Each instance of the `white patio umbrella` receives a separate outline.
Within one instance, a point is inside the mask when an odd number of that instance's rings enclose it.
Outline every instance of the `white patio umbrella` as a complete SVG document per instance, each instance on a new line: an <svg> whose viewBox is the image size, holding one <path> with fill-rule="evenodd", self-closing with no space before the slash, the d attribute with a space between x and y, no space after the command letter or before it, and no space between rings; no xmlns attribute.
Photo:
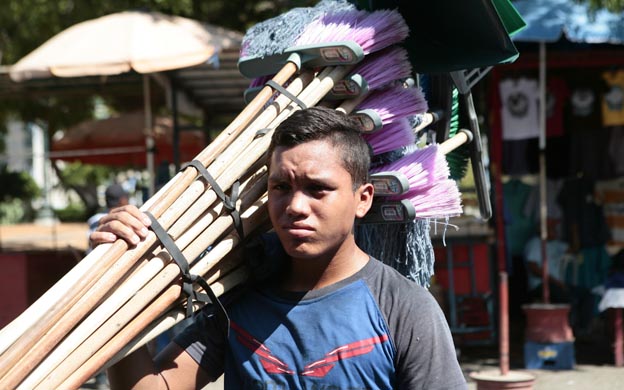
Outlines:
<svg viewBox="0 0 624 390"><path fill-rule="evenodd" d="M17 82L35 78L92 76L97 75L113 75L133 71L143 74L147 159L147 168L150 173L150 193L153 193L153 179L154 165L152 127L149 84L149 74L164 71L189 67L216 60L220 50L239 47L242 40L242 34L187 18L162 14L157 12L135 11L126 11L108 15L76 24L54 36L11 67L9 76Z"/></svg>

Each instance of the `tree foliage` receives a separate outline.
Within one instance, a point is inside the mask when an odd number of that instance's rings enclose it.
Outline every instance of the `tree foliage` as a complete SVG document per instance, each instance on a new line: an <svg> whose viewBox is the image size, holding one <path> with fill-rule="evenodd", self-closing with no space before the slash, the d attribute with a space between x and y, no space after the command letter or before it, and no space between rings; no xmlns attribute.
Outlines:
<svg viewBox="0 0 624 390"><path fill-rule="evenodd" d="M594 12L600 9L605 9L614 12L620 12L624 10L624 0L573 0L579 3L584 3L588 4L591 11Z"/></svg>

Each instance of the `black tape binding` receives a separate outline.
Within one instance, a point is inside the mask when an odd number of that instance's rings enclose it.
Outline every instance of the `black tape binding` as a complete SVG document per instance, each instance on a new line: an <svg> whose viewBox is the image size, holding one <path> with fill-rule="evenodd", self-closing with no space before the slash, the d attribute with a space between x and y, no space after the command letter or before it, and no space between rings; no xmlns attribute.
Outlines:
<svg viewBox="0 0 624 390"><path fill-rule="evenodd" d="M231 196L227 196L201 162L197 160L191 160L183 169L187 168L189 166L193 166L200 174L211 186L218 198L222 201L225 208L229 213L233 219L235 228L241 240L244 240L244 234L242 222L240 217L240 213L236 208L236 204L239 195L238 193L240 184L238 181L233 184L231 190Z"/></svg>
<svg viewBox="0 0 624 390"><path fill-rule="evenodd" d="M197 301L207 303L212 303L215 309L215 314L226 336L228 335L230 321L225 309L208 284L201 276L191 274L188 262L182 252L177 246L174 241L151 213L145 212L151 220L151 225L150 227L164 247L169 253L180 269L183 283L183 290L187 297L187 309L186 316L189 317L193 315L193 302ZM198 292L193 289L193 283L197 283L203 288L206 293L204 294Z"/></svg>
<svg viewBox="0 0 624 390"><path fill-rule="evenodd" d="M291 93L286 89L282 86L273 80L269 80L264 84L276 90L287 97L301 107L301 109L306 109L307 105L296 96Z"/></svg>

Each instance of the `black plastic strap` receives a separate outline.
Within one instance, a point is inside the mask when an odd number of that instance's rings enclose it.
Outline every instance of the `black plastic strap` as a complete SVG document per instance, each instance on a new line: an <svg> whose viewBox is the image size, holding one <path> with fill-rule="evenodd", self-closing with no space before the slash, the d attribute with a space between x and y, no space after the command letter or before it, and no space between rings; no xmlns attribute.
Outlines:
<svg viewBox="0 0 624 390"><path fill-rule="evenodd" d="M296 96L291 93L285 88L273 80L269 80L264 84L276 90L287 97L301 107L301 109L306 109L307 105Z"/></svg>
<svg viewBox="0 0 624 390"><path fill-rule="evenodd" d="M180 269L183 283L183 290L187 296L187 311L186 316L189 317L193 315L193 302L198 301L206 303L212 303L215 308L215 314L223 330L227 336L229 332L230 321L225 309L208 284L201 276L191 274L188 262L182 252L171 237L153 215L148 212L144 212L151 220L151 228L163 246L169 253ZM206 294L199 293L193 289L193 283L198 283L204 290Z"/></svg>
<svg viewBox="0 0 624 390"><path fill-rule="evenodd" d="M233 219L235 228L241 240L244 240L244 232L242 223L239 212L236 208L236 204L238 197L239 182L235 182L232 186L231 192L231 196L228 197L202 163L197 160L193 160L184 167L193 166L208 183L209 183L219 199L223 202L225 208L229 213Z"/></svg>

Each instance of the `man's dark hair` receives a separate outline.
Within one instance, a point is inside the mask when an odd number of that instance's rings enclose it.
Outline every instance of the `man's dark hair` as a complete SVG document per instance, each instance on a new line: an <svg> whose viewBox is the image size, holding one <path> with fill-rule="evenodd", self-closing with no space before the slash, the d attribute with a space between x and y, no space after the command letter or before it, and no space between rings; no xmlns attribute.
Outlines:
<svg viewBox="0 0 624 390"><path fill-rule="evenodd" d="M275 129L268 152L269 161L276 147L293 147L305 143L318 140L327 140L340 151L344 168L351 174L354 190L363 184L368 182L368 176L370 164L370 148L359 132L355 121L343 113L330 108L318 107L313 107L297 111L287 118Z"/></svg>

